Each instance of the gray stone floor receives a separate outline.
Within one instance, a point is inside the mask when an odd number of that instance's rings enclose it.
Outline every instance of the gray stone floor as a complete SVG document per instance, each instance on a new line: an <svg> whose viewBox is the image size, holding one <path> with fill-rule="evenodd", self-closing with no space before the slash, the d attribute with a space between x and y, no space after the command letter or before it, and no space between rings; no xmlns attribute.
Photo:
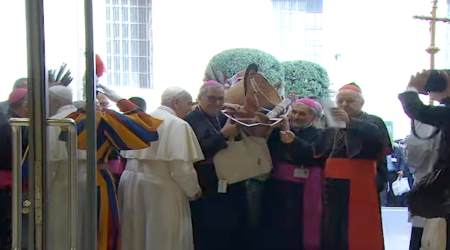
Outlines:
<svg viewBox="0 0 450 250"><path fill-rule="evenodd" d="M385 246L385 250L409 250L409 241L410 237L411 225L408 221L408 213L407 208L401 207L382 207L382 215L383 227Z"/></svg>

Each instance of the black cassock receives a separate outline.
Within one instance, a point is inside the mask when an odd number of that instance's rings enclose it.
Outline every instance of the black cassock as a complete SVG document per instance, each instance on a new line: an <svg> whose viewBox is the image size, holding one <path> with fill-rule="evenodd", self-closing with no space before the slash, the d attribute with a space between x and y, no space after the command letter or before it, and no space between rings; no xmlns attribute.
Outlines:
<svg viewBox="0 0 450 250"><path fill-rule="evenodd" d="M389 155L392 151L392 146L391 139L389 135L388 131L384 122L380 117L363 112L355 118L373 124L378 128L382 141L384 144L384 154ZM376 180L377 188L379 192L384 191L388 182L388 174L386 157L380 157L377 161L377 175Z"/></svg>
<svg viewBox="0 0 450 250"><path fill-rule="evenodd" d="M216 175L213 160L214 155L221 150L227 147L226 138L223 137L220 130L226 122L226 118L221 112L218 116L212 117L209 116L199 108L197 108L187 116L186 120L194 130L206 160L194 164L197 172L199 181L203 194L202 198L191 202L191 208L194 237L194 245L196 250L235 250L243 249L248 250L247 236L248 222L247 209L246 186L244 181L227 186L227 193L218 193L218 179Z"/></svg>
<svg viewBox="0 0 450 250"><path fill-rule="evenodd" d="M322 250L344 250L353 249L380 250L384 248L379 200L376 182L377 170L377 161L385 149L384 139L378 128L374 124L353 118L346 129L326 129L315 143L314 151L315 157L327 157L324 173L325 177L324 210L322 244Z"/></svg>

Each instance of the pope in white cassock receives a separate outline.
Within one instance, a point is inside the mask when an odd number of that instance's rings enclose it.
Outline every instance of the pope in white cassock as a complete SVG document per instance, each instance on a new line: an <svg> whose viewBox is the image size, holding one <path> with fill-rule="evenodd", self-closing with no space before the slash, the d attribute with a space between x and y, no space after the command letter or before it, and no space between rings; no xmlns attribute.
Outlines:
<svg viewBox="0 0 450 250"><path fill-rule="evenodd" d="M47 234L52 237L48 239L46 249L53 250L64 249L68 249L69 245L67 221L69 208L68 203L68 160L67 143L59 138L62 130L58 127L48 127L48 146L47 150L48 158L47 181L48 196L47 199L47 211L49 215L47 219L49 233ZM49 101L51 119L61 119L65 118L78 109L72 103L72 93L69 88L57 85L49 88Z"/></svg>
<svg viewBox="0 0 450 250"><path fill-rule="evenodd" d="M192 105L192 96L186 91L177 87L171 87L164 91L161 98L161 106L150 114L154 117L163 120L157 131L159 135L159 140L153 143L151 147L141 150L122 151L122 156L128 159L126 168L120 180L119 189L119 204L121 223L121 241L122 249L135 250L194 250L189 200L198 198L201 193L193 163L204 159L200 146L190 125L182 119L190 112Z"/></svg>

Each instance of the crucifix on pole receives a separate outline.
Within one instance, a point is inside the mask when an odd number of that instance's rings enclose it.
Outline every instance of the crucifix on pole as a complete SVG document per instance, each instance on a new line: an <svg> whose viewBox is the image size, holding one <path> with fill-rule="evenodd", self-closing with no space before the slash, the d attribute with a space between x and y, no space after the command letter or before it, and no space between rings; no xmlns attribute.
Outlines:
<svg viewBox="0 0 450 250"><path fill-rule="evenodd" d="M432 7L431 16L414 16L415 19L417 19L429 21L430 25L430 34L431 36L430 45L426 50L430 55L430 69L434 69L435 67L435 55L439 50L439 48L435 46L436 27L436 23L438 22L442 22L449 23L450 19L448 18L440 18L436 17L437 13L437 4L438 0L433 0L432 3Z"/></svg>

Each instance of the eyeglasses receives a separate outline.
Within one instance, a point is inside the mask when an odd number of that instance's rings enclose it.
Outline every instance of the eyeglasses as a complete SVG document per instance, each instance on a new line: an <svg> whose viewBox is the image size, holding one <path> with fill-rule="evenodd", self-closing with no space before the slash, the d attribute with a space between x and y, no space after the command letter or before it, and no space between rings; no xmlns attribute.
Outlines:
<svg viewBox="0 0 450 250"><path fill-rule="evenodd" d="M218 101L223 102L224 100L224 96L206 96L209 102L216 102Z"/></svg>

